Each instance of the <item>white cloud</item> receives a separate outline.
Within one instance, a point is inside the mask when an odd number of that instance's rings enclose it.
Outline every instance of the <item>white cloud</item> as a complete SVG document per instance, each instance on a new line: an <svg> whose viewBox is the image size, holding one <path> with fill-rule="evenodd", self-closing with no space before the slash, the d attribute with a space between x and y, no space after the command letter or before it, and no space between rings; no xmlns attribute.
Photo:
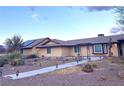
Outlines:
<svg viewBox="0 0 124 93"><path fill-rule="evenodd" d="M40 18L38 14L34 13L32 16L32 17L35 21L39 21Z"/></svg>
<svg viewBox="0 0 124 93"><path fill-rule="evenodd" d="M110 32L113 34L122 34L123 32L123 30L121 28L117 27L113 27Z"/></svg>

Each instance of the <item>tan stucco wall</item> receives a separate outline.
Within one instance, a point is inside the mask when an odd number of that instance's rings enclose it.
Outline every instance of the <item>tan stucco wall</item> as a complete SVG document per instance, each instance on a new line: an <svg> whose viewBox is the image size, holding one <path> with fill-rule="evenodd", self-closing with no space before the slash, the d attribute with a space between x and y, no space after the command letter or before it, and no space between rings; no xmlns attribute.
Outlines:
<svg viewBox="0 0 124 93"><path fill-rule="evenodd" d="M32 54L32 49L23 49L23 53L24 55L28 55Z"/></svg>
<svg viewBox="0 0 124 93"><path fill-rule="evenodd" d="M113 56L118 56L118 49L117 44L112 44L111 52L113 53ZM88 55L93 56L108 56L110 54L106 53L108 54L93 54L92 46L89 46L89 52L90 54ZM81 48L80 55L83 56L87 56L87 46L81 46ZM74 52L74 48L73 48L71 53L72 53L73 56L77 56L77 53Z"/></svg>
<svg viewBox="0 0 124 93"><path fill-rule="evenodd" d="M23 53L24 51L24 55L36 54L37 55L40 57L43 55L46 56L56 56L54 57L59 56L59 57L62 56L77 56L77 53L74 52L74 47L52 47L51 50L51 54L47 54L47 48L39 48L35 49L37 48L29 49L24 49ZM112 44L112 49L111 50L113 54L113 56L118 56L118 51L117 44ZM87 56L87 46L81 46L81 50L80 55L83 56ZM103 56L107 56L110 54L94 54L92 53L93 49L92 51L92 46L89 47L90 51L90 56L101 56L99 55Z"/></svg>
<svg viewBox="0 0 124 93"><path fill-rule="evenodd" d="M118 56L118 49L117 44L112 44L111 52L114 54L111 56ZM105 54L93 54L92 51L92 47L90 48L91 54L91 56L109 56L109 53Z"/></svg>
<svg viewBox="0 0 124 93"><path fill-rule="evenodd" d="M112 47L111 52L112 50L113 56L118 56L118 49L117 44L113 44Z"/></svg>
<svg viewBox="0 0 124 93"><path fill-rule="evenodd" d="M44 56L56 56L54 57L58 56L62 56L62 48L60 47L53 48L55 47L51 48L51 54L47 54L47 48L38 48L37 51L39 57Z"/></svg>
<svg viewBox="0 0 124 93"><path fill-rule="evenodd" d="M61 47L62 51L62 56L73 56L72 51L73 53L73 48L71 47Z"/></svg>
<svg viewBox="0 0 124 93"><path fill-rule="evenodd" d="M87 46L81 46L80 48L82 48L80 50L82 51L79 52L80 56L87 56ZM75 53L74 48L73 46L71 51L72 55L73 56L77 56L78 54L79 53ZM91 50L91 48L89 49ZM89 52L91 53L93 52Z"/></svg>
<svg viewBox="0 0 124 93"><path fill-rule="evenodd" d="M62 54L62 48L60 47L57 48L57 47L51 49L51 54L47 54L47 55L52 56L61 56Z"/></svg>
<svg viewBox="0 0 124 93"><path fill-rule="evenodd" d="M80 55L83 56L87 56L87 46L81 46L81 50Z"/></svg>
<svg viewBox="0 0 124 93"><path fill-rule="evenodd" d="M36 54L37 56L37 52L35 47L31 49L25 49L23 50L23 54L26 55Z"/></svg>
<svg viewBox="0 0 124 93"><path fill-rule="evenodd" d="M47 54L47 48L38 48L37 50L38 56L42 57L41 56L43 55L44 56L52 56L56 57L60 56L58 57L63 56L73 56L72 53L72 48L64 47L52 47L51 50L51 54Z"/></svg>
<svg viewBox="0 0 124 93"><path fill-rule="evenodd" d="M33 54L37 54L36 48L34 48L36 47L32 48L32 52Z"/></svg>
<svg viewBox="0 0 124 93"><path fill-rule="evenodd" d="M80 46L81 50L79 54L81 55L79 56L87 56L87 46L81 46L81 48ZM72 52L73 56L77 56L78 54L79 53L75 53L74 48L74 46ZM89 51L88 54L89 52L91 56L92 54L92 46L89 46Z"/></svg>
<svg viewBox="0 0 124 93"><path fill-rule="evenodd" d="M45 56L45 48L37 48L36 51L37 51L37 55L40 57Z"/></svg>

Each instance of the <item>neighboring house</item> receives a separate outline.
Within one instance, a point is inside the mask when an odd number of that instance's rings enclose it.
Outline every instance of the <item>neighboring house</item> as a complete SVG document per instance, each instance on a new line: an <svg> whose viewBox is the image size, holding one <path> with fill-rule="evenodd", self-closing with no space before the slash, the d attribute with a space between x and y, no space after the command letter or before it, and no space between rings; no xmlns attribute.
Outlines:
<svg viewBox="0 0 124 93"><path fill-rule="evenodd" d="M23 48L23 54L26 55L35 54L39 56L39 57L46 56L58 57L71 56L78 56L76 55L85 56L108 56L109 54L109 48L111 43L111 48L112 56L124 56L124 34L118 35L108 36L104 36L104 34L99 34L98 37L89 38L83 39L72 40L64 41L55 39L45 38L38 39L34 40L29 40L25 42L24 41Z"/></svg>

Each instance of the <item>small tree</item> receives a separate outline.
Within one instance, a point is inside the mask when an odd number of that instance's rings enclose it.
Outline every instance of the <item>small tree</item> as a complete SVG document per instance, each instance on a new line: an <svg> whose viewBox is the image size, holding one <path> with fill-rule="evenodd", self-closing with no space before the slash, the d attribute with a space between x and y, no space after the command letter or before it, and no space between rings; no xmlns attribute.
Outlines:
<svg viewBox="0 0 124 93"><path fill-rule="evenodd" d="M16 52L20 51L20 49L22 45L23 40L22 40L21 36L17 35L15 35L11 38L7 38L5 42L6 46L8 47L8 51L11 52Z"/></svg>
<svg viewBox="0 0 124 93"><path fill-rule="evenodd" d="M15 35L11 38L7 38L5 42L6 46L8 47L8 51L9 55L8 58L10 62L10 64L16 66L14 65L19 65L21 62L21 64L24 63L22 59L21 58L20 50L21 50L22 45L23 41L21 37L22 36L16 35Z"/></svg>

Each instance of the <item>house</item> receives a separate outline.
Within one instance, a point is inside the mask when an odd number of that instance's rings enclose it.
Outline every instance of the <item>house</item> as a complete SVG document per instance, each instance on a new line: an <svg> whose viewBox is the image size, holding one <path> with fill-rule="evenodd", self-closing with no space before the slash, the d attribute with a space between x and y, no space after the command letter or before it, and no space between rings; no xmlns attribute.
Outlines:
<svg viewBox="0 0 124 93"><path fill-rule="evenodd" d="M44 56L49 57L55 57L76 56L108 56L111 52L112 56L124 56L124 34L119 35L105 36L103 35L105 34L98 34L98 36L96 37L88 38L73 40L64 41L56 39L44 38L32 40L27 40L29 41L24 42L23 47L23 54L26 55L35 54L40 57ZM109 51L109 47L110 49L112 51Z"/></svg>

